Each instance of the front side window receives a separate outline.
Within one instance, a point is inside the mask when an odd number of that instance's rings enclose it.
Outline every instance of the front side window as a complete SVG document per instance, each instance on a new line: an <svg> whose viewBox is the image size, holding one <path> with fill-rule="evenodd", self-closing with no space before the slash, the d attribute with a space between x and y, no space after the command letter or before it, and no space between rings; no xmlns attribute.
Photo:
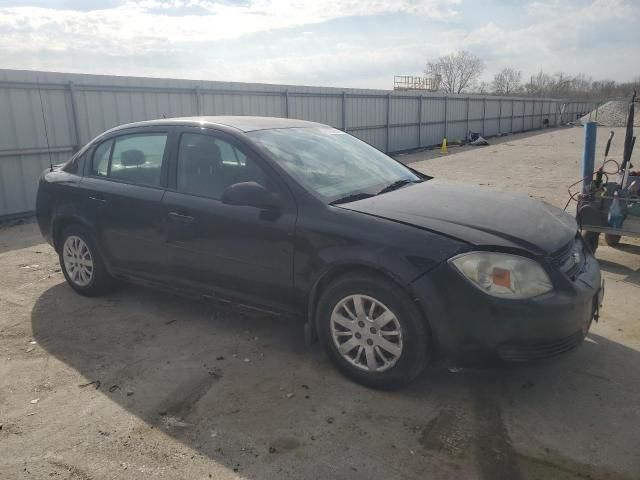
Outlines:
<svg viewBox="0 0 640 480"><path fill-rule="evenodd" d="M360 194L375 195L385 188L397 182L417 182L421 180L417 175L400 163L355 137L335 129L326 127L316 128L295 128L262 130L247 133L257 144L267 150L276 162L305 187L330 202L343 197Z"/></svg>
<svg viewBox="0 0 640 480"><path fill-rule="evenodd" d="M231 185L241 182L256 182L267 188L267 178L262 170L251 157L247 157L240 150L230 143L210 135L190 133L183 133L180 139L178 158L177 184L179 192L206 196L214 198L220 198L224 190Z"/></svg>
<svg viewBox="0 0 640 480"><path fill-rule="evenodd" d="M160 186L162 165L167 139L167 133L150 133L146 134L136 134L124 135L102 143L95 150L92 163L92 174L99 176L103 176L141 185Z"/></svg>

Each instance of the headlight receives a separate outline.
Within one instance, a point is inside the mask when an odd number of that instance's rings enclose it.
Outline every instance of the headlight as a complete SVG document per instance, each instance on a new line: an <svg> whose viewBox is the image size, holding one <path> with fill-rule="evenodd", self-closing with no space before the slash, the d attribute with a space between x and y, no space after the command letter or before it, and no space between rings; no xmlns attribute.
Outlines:
<svg viewBox="0 0 640 480"><path fill-rule="evenodd" d="M494 296L513 299L531 298L548 292L553 289L552 283L544 269L536 262L527 258L515 255L492 252L472 252L457 256L449 260L454 267L476 286L486 293Z"/></svg>

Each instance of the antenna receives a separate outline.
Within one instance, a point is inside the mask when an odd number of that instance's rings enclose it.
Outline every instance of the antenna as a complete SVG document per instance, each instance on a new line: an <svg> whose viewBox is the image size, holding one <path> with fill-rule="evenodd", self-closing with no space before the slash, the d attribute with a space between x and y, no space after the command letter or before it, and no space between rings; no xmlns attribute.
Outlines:
<svg viewBox="0 0 640 480"><path fill-rule="evenodd" d="M38 91L41 107L43 121L47 146L47 150L49 161L49 166L51 173L53 170L53 165L50 145L49 141L47 125L44 107L43 100L41 92L40 84L38 74L36 77L38 87Z"/></svg>

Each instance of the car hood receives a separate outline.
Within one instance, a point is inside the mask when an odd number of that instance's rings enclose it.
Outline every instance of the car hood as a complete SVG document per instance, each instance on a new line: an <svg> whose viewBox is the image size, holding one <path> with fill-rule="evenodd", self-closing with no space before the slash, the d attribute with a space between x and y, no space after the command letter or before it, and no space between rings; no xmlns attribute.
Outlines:
<svg viewBox="0 0 640 480"><path fill-rule="evenodd" d="M463 183L434 179L366 199L338 205L342 208L410 225L446 235L477 246L494 246L525 249L532 253L549 255L557 251L573 239L578 228L574 218L563 211L544 202L526 197L496 192L490 189Z"/></svg>

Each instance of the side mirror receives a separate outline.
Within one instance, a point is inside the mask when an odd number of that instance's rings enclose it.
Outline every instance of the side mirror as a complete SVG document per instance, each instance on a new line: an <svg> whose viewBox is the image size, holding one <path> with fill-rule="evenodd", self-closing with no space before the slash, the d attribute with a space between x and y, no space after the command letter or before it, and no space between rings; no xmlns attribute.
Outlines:
<svg viewBox="0 0 640 480"><path fill-rule="evenodd" d="M222 193L222 202L225 204L243 206L250 206L265 209L279 209L282 204L280 197L276 194L270 192L263 186L255 182L241 182L228 186Z"/></svg>

